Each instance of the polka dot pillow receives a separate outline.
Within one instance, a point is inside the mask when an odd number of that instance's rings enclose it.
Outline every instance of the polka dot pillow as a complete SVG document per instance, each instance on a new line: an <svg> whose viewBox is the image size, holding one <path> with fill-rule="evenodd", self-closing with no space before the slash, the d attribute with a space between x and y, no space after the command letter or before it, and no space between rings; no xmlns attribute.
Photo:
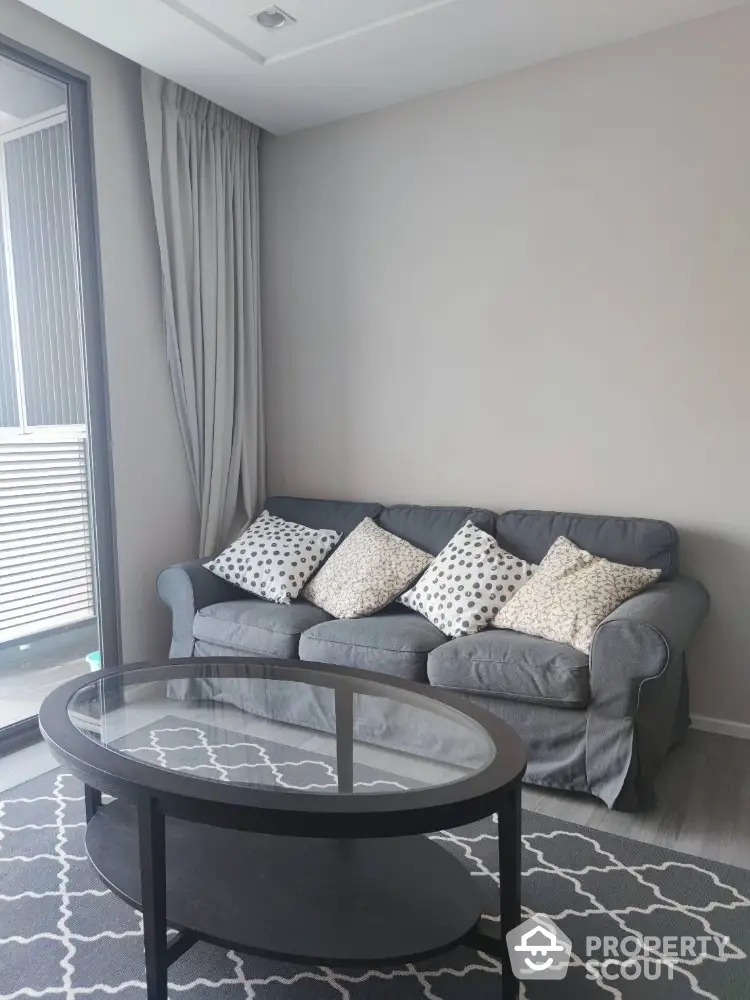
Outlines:
<svg viewBox="0 0 750 1000"><path fill-rule="evenodd" d="M447 635L454 638L476 633L488 627L503 605L508 602L529 579L536 567L514 556L501 548L493 537L467 521L440 553L417 583L400 598L401 603L423 615Z"/></svg>
<svg viewBox="0 0 750 1000"><path fill-rule="evenodd" d="M231 545L206 565L211 572L253 594L277 603L287 604L298 596L312 575L318 570L341 537L340 533L330 530L313 529L272 515L265 510L256 521Z"/></svg>

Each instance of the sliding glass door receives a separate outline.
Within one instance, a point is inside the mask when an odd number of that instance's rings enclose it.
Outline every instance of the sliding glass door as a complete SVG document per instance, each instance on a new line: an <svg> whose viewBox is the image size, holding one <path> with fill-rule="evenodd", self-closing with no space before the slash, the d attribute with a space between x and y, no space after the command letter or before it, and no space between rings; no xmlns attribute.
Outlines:
<svg viewBox="0 0 750 1000"><path fill-rule="evenodd" d="M112 648L114 586L100 588L101 566L97 545L105 547L107 572L113 573L112 543L109 513L109 461L93 462L92 446L107 440L106 426L91 426L106 417L101 331L96 304L98 277L95 270L92 190L85 191L86 171L75 167L90 162L89 150L73 148L83 135L71 129L71 81L29 65L29 58L0 55L0 753L4 735L33 734L35 713L47 692L64 680L101 667L102 647L99 617L102 612L111 624L106 631ZM88 201L89 212L81 211L81 200ZM109 597L110 606L102 608L102 597ZM82 255L81 236L89 243Z"/></svg>

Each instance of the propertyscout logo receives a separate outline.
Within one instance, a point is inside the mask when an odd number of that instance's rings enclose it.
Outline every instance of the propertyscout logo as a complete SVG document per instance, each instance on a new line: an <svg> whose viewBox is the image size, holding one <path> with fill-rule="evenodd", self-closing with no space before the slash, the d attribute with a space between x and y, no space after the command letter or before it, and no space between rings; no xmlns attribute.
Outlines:
<svg viewBox="0 0 750 1000"><path fill-rule="evenodd" d="M641 978L654 981L663 978L674 980L674 967L681 960L712 957L723 960L729 937L715 935L689 936L644 936L630 935L619 938L614 936L596 937L587 937L585 969L589 980L612 982L618 980L632 981Z"/></svg>
<svg viewBox="0 0 750 1000"><path fill-rule="evenodd" d="M507 942L512 968L518 980L561 980L566 976L570 960L571 950L571 941L551 920L540 914L532 917L507 934Z"/></svg>
<svg viewBox="0 0 750 1000"><path fill-rule="evenodd" d="M694 937L684 936L648 936L628 935L620 938L613 936L586 938L584 960L576 959L576 963L584 966L587 980L614 982L618 980L632 981L638 979L657 980L663 977L672 980L675 974L675 966L680 960L711 956L722 959L729 941L727 937L712 935ZM551 920L541 913L532 917L507 934L507 942L513 971L519 980L560 980L565 978L571 961L571 941Z"/></svg>

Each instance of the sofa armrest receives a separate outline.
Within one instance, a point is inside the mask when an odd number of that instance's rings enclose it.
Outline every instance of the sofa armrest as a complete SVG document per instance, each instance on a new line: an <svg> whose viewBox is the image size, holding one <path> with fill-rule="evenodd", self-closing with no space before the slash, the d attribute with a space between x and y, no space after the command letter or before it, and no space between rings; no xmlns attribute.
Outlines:
<svg viewBox="0 0 750 1000"><path fill-rule="evenodd" d="M709 597L705 587L697 581L683 575L672 580L656 584L625 602L599 625L592 643L590 662L591 708L616 718L633 717L637 709L641 684L660 676L670 663L680 660L687 644L708 611Z"/></svg>
<svg viewBox="0 0 750 1000"><path fill-rule="evenodd" d="M221 578L205 568L205 560L197 560L171 566L162 571L157 578L157 591L161 599L171 610L173 624L170 657L191 657L194 645L193 622L196 614L200 609L210 605L248 597L246 592Z"/></svg>

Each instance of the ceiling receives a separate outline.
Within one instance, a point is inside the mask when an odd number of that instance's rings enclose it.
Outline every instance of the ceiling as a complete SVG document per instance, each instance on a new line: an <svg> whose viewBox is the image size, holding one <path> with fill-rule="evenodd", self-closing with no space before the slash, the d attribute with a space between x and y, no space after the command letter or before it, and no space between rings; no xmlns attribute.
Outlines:
<svg viewBox="0 0 750 1000"><path fill-rule="evenodd" d="M364 112L451 87L743 5L746 0L276 0L297 22L275 32L260 27L251 17L273 0L70 0L22 0L30 6L139 63L190 88L275 133L285 133Z"/></svg>

